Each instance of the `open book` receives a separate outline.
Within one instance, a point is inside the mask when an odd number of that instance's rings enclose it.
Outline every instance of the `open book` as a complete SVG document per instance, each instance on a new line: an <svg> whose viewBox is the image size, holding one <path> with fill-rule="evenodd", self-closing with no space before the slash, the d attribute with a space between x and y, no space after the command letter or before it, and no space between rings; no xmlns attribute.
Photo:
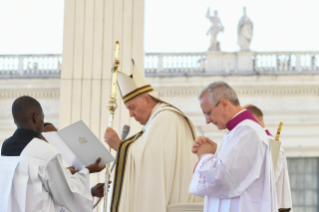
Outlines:
<svg viewBox="0 0 319 212"><path fill-rule="evenodd" d="M111 154L103 145L90 129L85 125L83 121L79 121L71 125L56 132L47 132L42 134L48 142L60 150L62 156L67 165L75 167L78 171L89 165L95 163L95 162L99 156L102 159L99 165L103 165L108 163L114 161L114 158Z"/></svg>

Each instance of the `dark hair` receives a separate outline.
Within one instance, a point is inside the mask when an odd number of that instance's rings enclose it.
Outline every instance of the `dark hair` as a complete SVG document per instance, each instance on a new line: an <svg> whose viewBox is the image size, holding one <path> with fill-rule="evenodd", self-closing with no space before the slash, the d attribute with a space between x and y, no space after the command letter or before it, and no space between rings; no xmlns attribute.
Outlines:
<svg viewBox="0 0 319 212"><path fill-rule="evenodd" d="M263 114L261 110L257 107L253 105L249 105L249 106L245 108L248 110L254 115L258 118L261 119L263 119Z"/></svg>
<svg viewBox="0 0 319 212"><path fill-rule="evenodd" d="M15 122L17 126L25 124L27 124L32 117L34 113L42 113L42 109L40 103L35 99L29 96L21 96L14 101L12 105L12 114Z"/></svg>
<svg viewBox="0 0 319 212"><path fill-rule="evenodd" d="M48 125L50 125L54 126L52 123L46 122L44 123L44 127Z"/></svg>

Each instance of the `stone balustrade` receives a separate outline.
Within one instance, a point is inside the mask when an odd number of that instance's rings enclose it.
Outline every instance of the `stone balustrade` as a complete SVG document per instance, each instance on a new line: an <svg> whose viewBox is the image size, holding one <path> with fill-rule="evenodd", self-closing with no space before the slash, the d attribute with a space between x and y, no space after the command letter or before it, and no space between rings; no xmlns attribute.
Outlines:
<svg viewBox="0 0 319 212"><path fill-rule="evenodd" d="M254 75L258 74L269 75L304 74L319 74L319 52L237 52L233 53L217 52L207 52L203 53L149 53L145 55L145 74L148 76L180 76L184 75L188 76L197 75ZM244 68L240 68L241 63L245 63ZM211 61L215 59L217 61Z"/></svg>
<svg viewBox="0 0 319 212"><path fill-rule="evenodd" d="M319 73L319 52L259 52L254 54L254 58L255 58L253 67L255 71L260 72L266 72L273 73L271 72L282 73L295 73L302 72Z"/></svg>
<svg viewBox="0 0 319 212"><path fill-rule="evenodd" d="M48 54L44 55L44 54L39 55L35 54L33 55L0 55L0 78L60 78L61 70L62 58L62 54Z"/></svg>
<svg viewBox="0 0 319 212"><path fill-rule="evenodd" d="M233 53L217 52L206 52L202 53L145 53L144 66L146 76L150 77L167 76L197 76L214 75L218 76L231 75L284 75L307 74L319 74L319 52L237 52ZM62 55L55 54L39 55L0 55L0 78L59 78L61 74Z"/></svg>
<svg viewBox="0 0 319 212"><path fill-rule="evenodd" d="M205 72L205 61L206 57L205 53L146 53L144 59L144 67L146 76L165 76L170 75L168 76L178 75L176 76L185 75L189 75L200 74Z"/></svg>

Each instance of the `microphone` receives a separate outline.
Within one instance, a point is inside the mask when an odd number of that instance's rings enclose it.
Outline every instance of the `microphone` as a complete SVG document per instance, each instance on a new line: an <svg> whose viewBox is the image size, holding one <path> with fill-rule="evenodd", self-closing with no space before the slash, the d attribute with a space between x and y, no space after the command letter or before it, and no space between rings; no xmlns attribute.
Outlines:
<svg viewBox="0 0 319 212"><path fill-rule="evenodd" d="M120 137L121 141L124 141L128 135L130 131L130 126L126 125L124 125L121 132L121 136ZM111 168L111 173L112 173L115 166L116 161L114 161Z"/></svg>
<svg viewBox="0 0 319 212"><path fill-rule="evenodd" d="M124 125L121 132L121 136L120 137L121 141L124 141L128 135L130 131L130 126L126 125Z"/></svg>

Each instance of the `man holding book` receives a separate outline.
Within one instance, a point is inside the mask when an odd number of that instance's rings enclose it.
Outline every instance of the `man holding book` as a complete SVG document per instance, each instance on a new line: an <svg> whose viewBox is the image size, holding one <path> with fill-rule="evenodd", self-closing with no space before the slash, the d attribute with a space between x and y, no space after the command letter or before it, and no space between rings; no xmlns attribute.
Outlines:
<svg viewBox="0 0 319 212"><path fill-rule="evenodd" d="M105 134L105 142L109 144L117 153L115 176L113 183L113 190L111 208L111 212L165 212L169 209L181 203L190 204L203 202L203 199L189 194L187 189L192 177L192 171L197 159L189 151L195 138L195 132L191 121L177 108L169 104L158 98L152 87L134 64L133 72L132 76L128 76L120 72L118 74L118 83L121 94L126 107L129 110L130 116L143 125L143 129L138 133L122 142L114 130L107 128Z"/></svg>
<svg viewBox="0 0 319 212"><path fill-rule="evenodd" d="M0 167L0 211L10 212L39 211L48 212L59 211L59 206L65 208L70 212L82 212L92 211L93 198L92 194L99 197L103 196L103 184L99 184L91 190L89 183L89 174L103 170L105 166L99 166L100 159L73 175L63 166L62 157L57 149L45 141L41 139L41 134L43 130L44 115L41 106L37 100L27 96L22 96L15 100L12 106L12 113L17 129L13 135L4 142L1 148Z"/></svg>

